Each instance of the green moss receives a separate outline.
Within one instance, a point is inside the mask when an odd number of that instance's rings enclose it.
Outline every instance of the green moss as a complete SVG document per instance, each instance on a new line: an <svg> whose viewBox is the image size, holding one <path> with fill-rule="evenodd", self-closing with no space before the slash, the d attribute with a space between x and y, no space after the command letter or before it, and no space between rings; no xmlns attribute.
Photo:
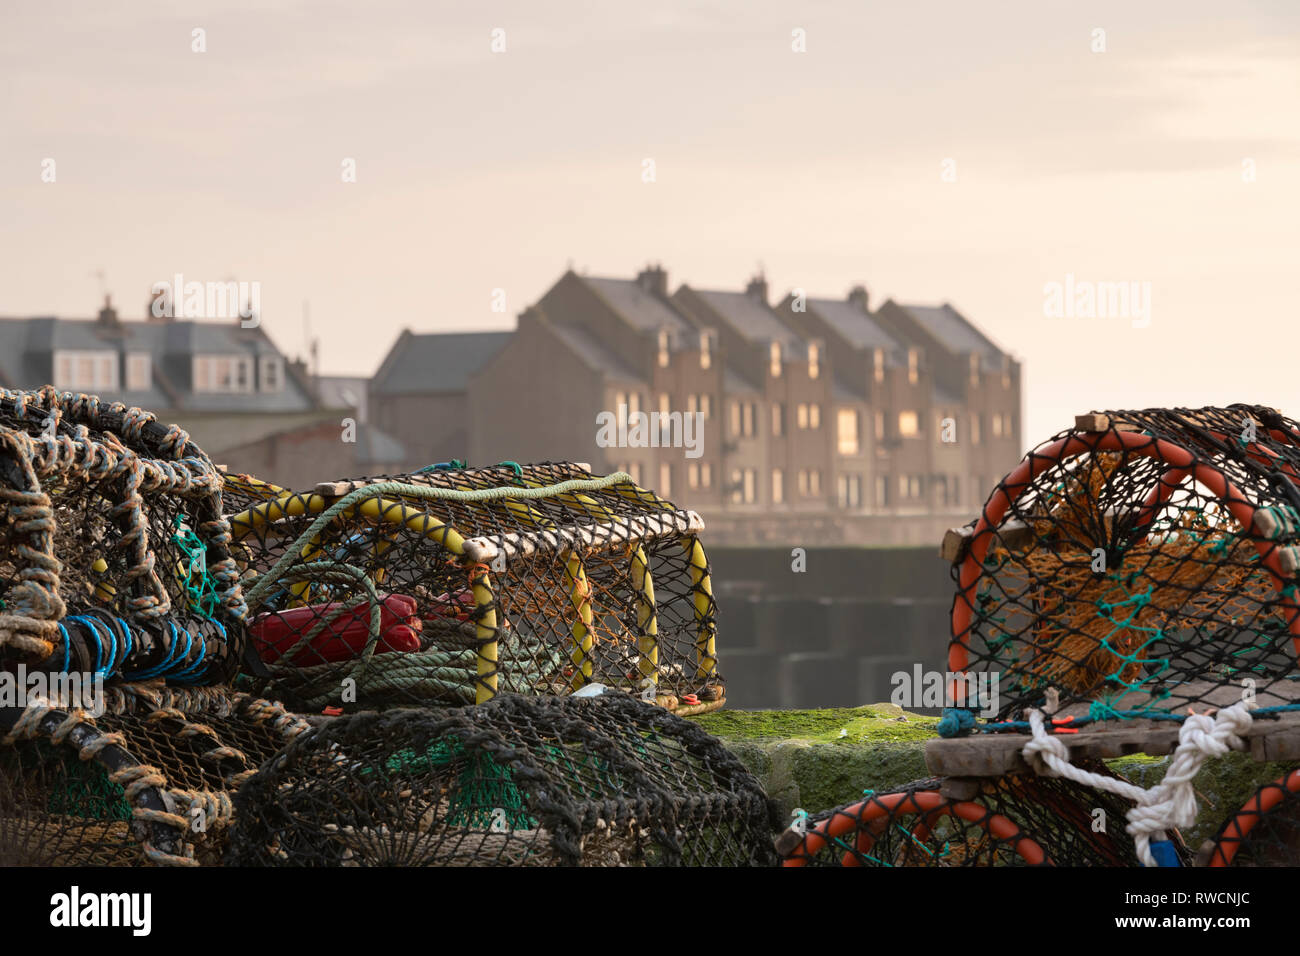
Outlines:
<svg viewBox="0 0 1300 956"><path fill-rule="evenodd" d="M907 712L892 704L875 704L856 708L791 711L720 711L691 718L710 733L727 740L799 739L823 743L902 742L926 740L934 736L937 719Z"/></svg>

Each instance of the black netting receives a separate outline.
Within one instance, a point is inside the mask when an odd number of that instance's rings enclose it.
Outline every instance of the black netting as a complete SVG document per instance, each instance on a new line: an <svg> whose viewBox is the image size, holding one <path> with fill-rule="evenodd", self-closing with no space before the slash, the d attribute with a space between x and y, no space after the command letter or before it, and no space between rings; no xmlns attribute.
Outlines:
<svg viewBox="0 0 1300 956"><path fill-rule="evenodd" d="M1041 706L1049 689L1059 692L1062 713L1097 719L1185 715L1189 706L1228 706L1253 691L1263 718L1297 709L1296 643L1300 636L1297 584L1300 562L1300 426L1270 409L1254 406L1109 412L1097 431L1079 427L1062 433L1030 452L1021 467L995 487L957 565L950 670L998 677L999 718L1016 718L1025 707Z"/></svg>
<svg viewBox="0 0 1300 956"><path fill-rule="evenodd" d="M1262 786L1239 812L1227 820L1212 842L1208 863L1212 866L1256 867L1261 866L1300 866L1300 770L1294 770L1279 780Z"/></svg>
<svg viewBox="0 0 1300 956"><path fill-rule="evenodd" d="M186 714L172 706L150 709L143 698L114 697L113 703L126 711L91 719L46 707L0 710L0 835L0 865L186 865L219 863L225 851L233 809L232 794L308 725L272 704L242 695L231 697L214 694L200 701L206 712Z"/></svg>
<svg viewBox="0 0 1300 956"><path fill-rule="evenodd" d="M220 477L208 458L176 426L164 426L142 410L47 388L34 392L0 391L0 635L0 666L135 680L163 677L177 684L203 685L226 681L237 671L244 606L235 568L228 551L229 531L221 512Z"/></svg>
<svg viewBox="0 0 1300 956"><path fill-rule="evenodd" d="M775 812L756 781L720 743L694 725L659 708L617 693L587 699L501 696L482 706L436 711L399 709L342 716L299 738L239 791L229 861L235 865L335 866L522 865L772 865Z"/></svg>
<svg viewBox="0 0 1300 956"><path fill-rule="evenodd" d="M269 693L304 707L480 703L496 692L563 695L592 682L628 690L672 709L703 709L722 705L724 685L716 671L716 614L706 557L697 537L699 518L624 480L598 479L571 463L437 471L333 483L321 493L290 493L237 475L227 481L226 502L236 543L233 548L252 607L248 634L270 673ZM563 481L585 483L566 491L552 490Z"/></svg>
<svg viewBox="0 0 1300 956"><path fill-rule="evenodd" d="M782 838L786 866L958 867L967 866L1137 866L1135 845L1125 828L1127 803L1111 794L1064 780L1026 775L1009 775L983 783L980 794L966 801L941 796L939 779L920 780L891 791L867 793L863 800L807 817L802 834L789 830ZM1101 764L1087 769L1106 773Z"/></svg>

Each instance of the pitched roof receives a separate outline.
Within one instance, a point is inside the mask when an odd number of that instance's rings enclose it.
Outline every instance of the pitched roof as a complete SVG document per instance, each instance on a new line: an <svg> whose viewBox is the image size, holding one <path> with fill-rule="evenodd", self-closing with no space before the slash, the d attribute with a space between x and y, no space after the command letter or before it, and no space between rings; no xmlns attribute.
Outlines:
<svg viewBox="0 0 1300 956"><path fill-rule="evenodd" d="M846 340L855 346L868 349L883 348L888 354L901 351L901 344L876 322L857 304L843 300L809 298L806 305L829 324Z"/></svg>
<svg viewBox="0 0 1300 956"><path fill-rule="evenodd" d="M692 327L665 301L641 287L635 280L583 276L579 278L600 295L616 311L635 327L643 330L654 331L665 329L674 334L674 341L685 341L692 338Z"/></svg>
<svg viewBox="0 0 1300 956"><path fill-rule="evenodd" d="M454 392L465 391L471 376L482 368L511 338L513 331L463 333L403 333L396 342L373 379L372 388L376 394L389 395Z"/></svg>
<svg viewBox="0 0 1300 956"><path fill-rule="evenodd" d="M357 430L356 459L358 463L364 465L381 464L392 465L402 462L406 456L405 446L397 439L372 425L368 424L363 428Z"/></svg>
<svg viewBox="0 0 1300 956"><path fill-rule="evenodd" d="M938 307L897 304L903 310L928 332L955 353L974 352L981 356L981 365L987 369L1000 369L1004 353L968 320L946 303Z"/></svg>
<svg viewBox="0 0 1300 956"><path fill-rule="evenodd" d="M801 355L805 344L797 333L781 322L774 310L753 296L745 292L713 291L691 289L708 305L731 324L740 335L752 342L762 343L774 340Z"/></svg>
<svg viewBox="0 0 1300 956"><path fill-rule="evenodd" d="M554 333L578 358L592 370L601 374L608 378L637 382L641 381L641 377L619 357L595 339L583 332L580 327L557 324L551 326Z"/></svg>

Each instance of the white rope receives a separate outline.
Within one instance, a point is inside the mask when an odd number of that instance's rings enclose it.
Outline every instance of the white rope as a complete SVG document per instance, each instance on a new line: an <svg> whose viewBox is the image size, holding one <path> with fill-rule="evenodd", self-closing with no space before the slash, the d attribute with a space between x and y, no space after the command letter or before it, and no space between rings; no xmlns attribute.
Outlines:
<svg viewBox="0 0 1300 956"><path fill-rule="evenodd" d="M1033 737L1021 751L1024 758L1038 773L1045 767L1055 775L1125 797L1136 805L1127 813L1128 831L1135 839L1139 859L1146 866L1157 865L1149 847L1153 837L1164 839L1167 830L1189 826L1195 822L1198 807L1192 783L1205 758L1245 748L1243 737L1254 722L1249 711L1255 706L1255 701L1245 701L1217 712L1216 716L1192 714L1181 725L1178 744L1167 772L1160 783L1148 790L1115 778L1080 769L1069 762L1068 748L1062 739L1046 732L1042 711L1031 709L1027 714Z"/></svg>

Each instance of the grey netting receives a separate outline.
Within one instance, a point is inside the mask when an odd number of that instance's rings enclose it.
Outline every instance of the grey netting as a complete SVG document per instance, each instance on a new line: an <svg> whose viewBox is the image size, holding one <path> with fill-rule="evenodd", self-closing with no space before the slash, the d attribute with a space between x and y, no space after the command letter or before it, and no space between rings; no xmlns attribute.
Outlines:
<svg viewBox="0 0 1300 956"><path fill-rule="evenodd" d="M429 865L517 866L524 865L772 865L776 813L756 781L720 743L694 725L660 708L617 693L592 698L498 697L486 705L439 711L395 710L338 717L298 739L238 792L230 861L234 865L338 866Z"/></svg>

